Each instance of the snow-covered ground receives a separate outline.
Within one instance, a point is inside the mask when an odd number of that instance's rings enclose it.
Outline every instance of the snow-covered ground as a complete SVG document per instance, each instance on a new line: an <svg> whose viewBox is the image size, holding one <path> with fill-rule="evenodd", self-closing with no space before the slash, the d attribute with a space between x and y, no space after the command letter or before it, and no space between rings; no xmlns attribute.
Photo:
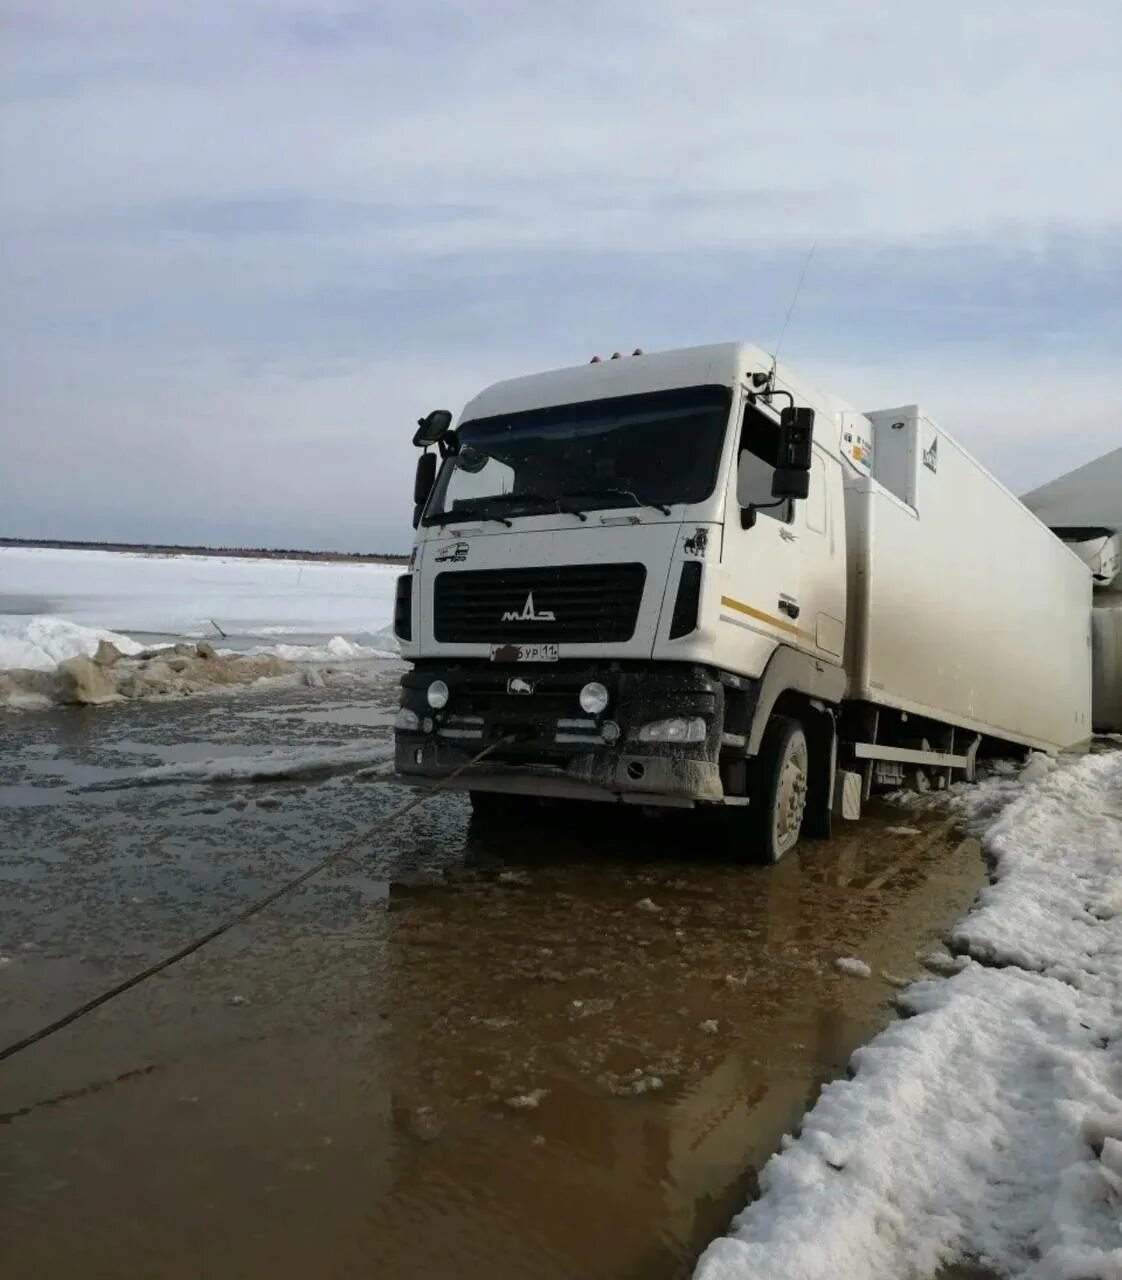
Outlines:
<svg viewBox="0 0 1122 1280"><path fill-rule="evenodd" d="M734 1220L730 1236L713 1242L699 1263L694 1280L916 1280L933 1277L942 1262L973 1258L998 1275L1034 1280L1122 1280L1122 751L1106 751L1055 763L1036 756L1021 776L999 776L960 791L956 802L995 860L994 882L952 934L951 945L970 958L955 976L916 983L900 997L906 1014L853 1056L853 1078L826 1085L796 1140L791 1138L761 1173L761 1196Z"/></svg>
<svg viewBox="0 0 1122 1280"><path fill-rule="evenodd" d="M48 670L69 657L95 652L99 639L111 639L126 654L156 640L207 637L219 645L253 653L267 652L291 661L346 660L372 656L394 649L390 633L396 565L165 555L0 547L0 670L15 668Z"/></svg>

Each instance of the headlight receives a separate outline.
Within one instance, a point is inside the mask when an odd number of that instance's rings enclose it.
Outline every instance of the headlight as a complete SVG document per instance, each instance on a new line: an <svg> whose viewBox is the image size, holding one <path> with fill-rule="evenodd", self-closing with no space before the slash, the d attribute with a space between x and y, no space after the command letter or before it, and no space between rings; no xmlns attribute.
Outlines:
<svg viewBox="0 0 1122 1280"><path fill-rule="evenodd" d="M638 741L649 742L700 742L706 739L706 724L703 716L671 718L647 723L641 726L637 735Z"/></svg>
<svg viewBox="0 0 1122 1280"><path fill-rule="evenodd" d="M430 683L426 692L426 698L429 706L437 710L444 708L448 703L450 695L448 687L444 681L437 679Z"/></svg>
<svg viewBox="0 0 1122 1280"><path fill-rule="evenodd" d="M394 725L396 729L412 732L416 732L420 728L418 713L407 707L400 707L396 714Z"/></svg>
<svg viewBox="0 0 1122 1280"><path fill-rule="evenodd" d="M609 694L607 688L600 682L590 682L581 689L579 696L579 702L582 709L589 714L599 714L605 710L609 701Z"/></svg>

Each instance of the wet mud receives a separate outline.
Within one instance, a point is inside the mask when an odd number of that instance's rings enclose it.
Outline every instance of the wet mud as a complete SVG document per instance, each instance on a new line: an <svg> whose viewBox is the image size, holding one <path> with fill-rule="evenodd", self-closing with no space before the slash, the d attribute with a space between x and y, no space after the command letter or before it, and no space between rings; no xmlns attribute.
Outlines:
<svg viewBox="0 0 1122 1280"><path fill-rule="evenodd" d="M938 812L884 808L769 869L744 864L686 815L650 819L606 809L544 811L539 822L479 828L461 796L441 795L377 837L363 854L150 983L0 1067L0 1271L4 1276L329 1277L673 1277L689 1275L699 1250L753 1194L758 1170L856 1048L893 1016L892 1000L985 880L981 854ZM385 774L394 669L374 666L362 677L228 701L44 713L0 722L0 1039L7 1041L179 943L398 805L409 793ZM839 958L863 960L871 977L842 973Z"/></svg>

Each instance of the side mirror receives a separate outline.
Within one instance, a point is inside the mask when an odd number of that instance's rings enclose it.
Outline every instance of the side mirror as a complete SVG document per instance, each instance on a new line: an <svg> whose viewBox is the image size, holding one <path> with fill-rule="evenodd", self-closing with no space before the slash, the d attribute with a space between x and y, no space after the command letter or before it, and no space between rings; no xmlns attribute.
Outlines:
<svg viewBox="0 0 1122 1280"><path fill-rule="evenodd" d="M811 407L786 407L781 411L778 447L776 465L778 470L809 471L812 463L813 449L813 431L815 412Z"/></svg>
<svg viewBox="0 0 1122 1280"><path fill-rule="evenodd" d="M432 489L436 474L437 466L437 457L434 453L425 452L418 458L415 475L414 494L414 504L422 505L427 499Z"/></svg>
<svg viewBox="0 0 1122 1280"><path fill-rule="evenodd" d="M442 409L432 411L423 418L418 420L417 429L413 437L413 444L418 447L426 447L438 443L450 429L452 422L452 415L450 411Z"/></svg>
<svg viewBox="0 0 1122 1280"><path fill-rule="evenodd" d="M771 491L773 498L780 499L806 499L809 493L810 475L809 471L799 470L789 468L781 470L777 469L773 476Z"/></svg>
<svg viewBox="0 0 1122 1280"><path fill-rule="evenodd" d="M813 452L813 428L815 415L813 408L789 406L783 409L781 415L776 467L772 484L772 497L779 498L805 499L808 495Z"/></svg>
<svg viewBox="0 0 1122 1280"><path fill-rule="evenodd" d="M751 504L741 508L740 515L740 521L742 529L749 530L754 527L757 521L757 507Z"/></svg>

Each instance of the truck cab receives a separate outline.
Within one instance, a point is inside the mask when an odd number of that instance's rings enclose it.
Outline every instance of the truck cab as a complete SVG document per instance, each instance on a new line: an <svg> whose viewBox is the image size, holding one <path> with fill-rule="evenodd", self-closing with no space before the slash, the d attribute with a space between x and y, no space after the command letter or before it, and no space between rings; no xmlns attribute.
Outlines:
<svg viewBox="0 0 1122 1280"><path fill-rule="evenodd" d="M444 779L469 790L478 809L495 809L527 796L736 811L747 840L777 858L807 829L826 833L833 787L835 712L845 687L846 577L841 418L827 398L798 383L755 346L726 344L609 360L499 383L475 396L452 428L449 414L432 414L420 424L415 547L397 590L394 631L411 668L404 678L396 729L396 770L411 778Z"/></svg>

